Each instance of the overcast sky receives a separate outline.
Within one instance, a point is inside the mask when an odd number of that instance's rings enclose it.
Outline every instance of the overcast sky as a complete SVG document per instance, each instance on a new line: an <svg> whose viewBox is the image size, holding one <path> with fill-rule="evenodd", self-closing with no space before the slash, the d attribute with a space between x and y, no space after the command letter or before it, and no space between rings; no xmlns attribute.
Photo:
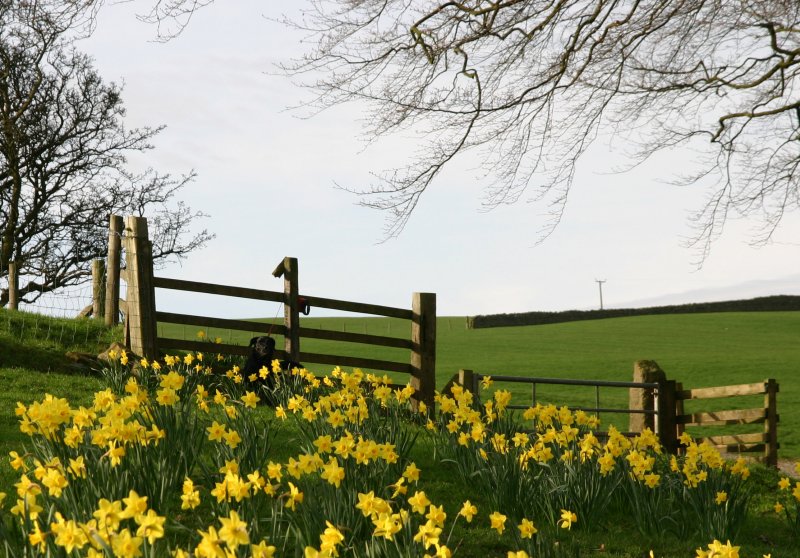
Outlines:
<svg viewBox="0 0 800 558"><path fill-rule="evenodd" d="M731 221L700 271L695 266L697 254L683 245L692 233L687 216L701 205L705 192L669 185L666 180L686 163L686 152L660 158L627 174L609 173L624 147L611 151L600 145L579 166L567 210L557 231L541 245L535 245L546 209L528 202L481 212L482 182L468 160L460 160L428 190L401 237L381 244L384 215L357 205L357 197L335 188L335 183L358 189L370 185L370 173L401 165L410 146L398 140L365 148L360 133L363 108L353 104L307 119L284 109L308 98L309 93L275 73L274 64L303 52L298 36L269 19L278 17L286 2L241 1L215 3L199 12L181 36L165 44L154 42L155 28L135 19L136 2L104 6L95 34L78 47L92 55L104 79L123 83L129 126L166 124L153 150L130 163L180 175L194 168L199 178L181 194L191 206L212 216L202 224L218 236L206 248L157 273L165 276L281 291L283 283L270 273L285 255L299 258L301 293L409 308L412 291L437 292L440 316L599 307L598 279L602 280L606 307L714 300L774 294L800 294L800 214L788 214L773 244L755 249L748 244L754 221ZM158 290L158 309L224 317L273 316L277 305L216 297L186 297Z"/></svg>

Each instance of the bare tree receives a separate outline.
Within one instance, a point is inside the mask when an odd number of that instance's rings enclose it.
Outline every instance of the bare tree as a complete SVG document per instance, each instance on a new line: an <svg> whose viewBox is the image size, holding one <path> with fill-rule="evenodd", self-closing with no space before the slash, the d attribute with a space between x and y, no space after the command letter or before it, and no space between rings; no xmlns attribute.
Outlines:
<svg viewBox="0 0 800 558"><path fill-rule="evenodd" d="M541 231L545 237L561 219L578 162L599 135L617 135L639 146L631 161L635 164L662 150L687 146L695 155L678 182L707 187L708 201L693 215L701 258L732 215L756 216L762 226L753 239L766 243L787 212L800 208L800 4L795 0L529 0L465 1L389 0L313 0L301 19L285 22L307 32L311 50L284 69L319 92L312 106L323 107L356 100L369 103L368 138L372 140L404 129L423 134L425 142L408 165L380 174L378 182L361 194L363 205L388 211L386 237L399 235L426 189L455 157L469 153L493 177L483 202L489 207L517 202L524 194L550 207L551 217Z"/></svg>
<svg viewBox="0 0 800 558"><path fill-rule="evenodd" d="M181 34L198 10L213 3L215 0L156 0L151 2L147 11L142 13L138 16L139 20L156 25L157 29L157 40L164 42L171 40Z"/></svg>
<svg viewBox="0 0 800 558"><path fill-rule="evenodd" d="M178 179L149 170L135 175L126 169L126 154L150 149L150 142L160 128L125 129L120 87L102 82L88 57L74 50L66 33L91 24L94 14L78 3L0 2L0 193L0 278L8 274L8 262L17 262L19 274L27 280L20 286L20 298L30 303L44 293L85 281L89 271L88 261L105 255L109 213L130 213L149 216L154 224L154 259L179 258L200 247L212 237L205 230L191 237L188 229L200 215L174 199L176 193L193 178L192 174ZM0 307L8 302L7 288L0 291Z"/></svg>
<svg viewBox="0 0 800 558"><path fill-rule="evenodd" d="M426 189L456 157L467 156L480 164L489 180L483 203L490 208L519 201L523 195L548 207L550 216L540 229L544 239L560 221L579 162L598 137L619 137L639 148L629 158L632 166L663 150L683 149L685 168L673 181L705 189L708 198L692 217L701 262L731 216L749 216L761 224L752 237L755 244L769 242L786 213L800 208L800 79L800 4L795 0L310 0L301 17L282 21L305 32L310 49L303 57L285 65L284 70L318 93L309 106L320 109L354 100L368 103L366 138L371 141L408 129L421 136L420 149L405 165L380 173L371 188L358 191L363 205L387 211L386 239L400 234ZM166 40L180 33L196 11L214 0L146 0L143 19L158 24L159 37Z"/></svg>

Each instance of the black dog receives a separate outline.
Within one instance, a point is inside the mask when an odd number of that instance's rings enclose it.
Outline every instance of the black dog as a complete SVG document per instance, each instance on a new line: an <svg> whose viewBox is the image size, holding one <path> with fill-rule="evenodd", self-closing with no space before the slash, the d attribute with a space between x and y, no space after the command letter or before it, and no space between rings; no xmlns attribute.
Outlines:
<svg viewBox="0 0 800 558"><path fill-rule="evenodd" d="M254 375L258 375L259 371L264 367L271 371L271 364L274 358L275 344L274 338L267 336L260 336L251 338L249 345L250 351L243 369L242 374L246 383L251 384L250 377ZM274 379L271 374L267 376L268 388L274 388Z"/></svg>
<svg viewBox="0 0 800 558"><path fill-rule="evenodd" d="M249 387L256 387L260 378L259 372L265 366L269 373L264 381L263 385L268 393L274 391L276 383L275 378L275 373L272 369L272 363L274 359L275 347L275 342L274 338L267 336L258 336L251 339L249 344L250 350L245 364L242 373L245 385ZM284 360L280 362L281 371L290 371L295 368L303 368L302 364L294 361ZM254 382L250 380L253 375L257 376Z"/></svg>

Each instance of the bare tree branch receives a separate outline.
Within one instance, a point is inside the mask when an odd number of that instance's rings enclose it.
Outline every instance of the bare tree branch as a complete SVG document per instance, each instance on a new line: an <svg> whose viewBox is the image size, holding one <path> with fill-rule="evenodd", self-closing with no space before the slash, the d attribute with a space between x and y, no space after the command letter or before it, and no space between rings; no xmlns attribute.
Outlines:
<svg viewBox="0 0 800 558"><path fill-rule="evenodd" d="M387 237L399 235L432 179L459 154L479 160L493 180L483 201L487 208L518 201L525 193L550 207L551 220L541 230L545 237L559 221L575 176L575 167L599 135L614 134L641 146L632 162L637 163L662 150L686 145L702 156L678 182L709 188L708 202L693 216L697 234L693 240L702 261L730 215L758 217L764 227L753 237L756 244L768 241L787 212L800 208L797 167L800 156L800 4L791 0L514 0L459 2L391 0L315 0L299 20L284 22L308 33L312 47L302 58L282 68L318 93L311 105L318 108L358 100L370 106L367 134L372 140L402 130L426 130L424 147L406 166L380 175L377 184L361 192L363 205L387 211ZM469 60L469 79L464 79L466 68L455 59Z"/></svg>
<svg viewBox="0 0 800 558"><path fill-rule="evenodd" d="M20 286L22 301L30 302L45 293L84 281L89 274L89 260L105 256L109 214L131 214L150 216L154 223L154 258L160 261L182 257L205 244L212 236L205 230L190 236L193 221L202 216L174 199L177 192L193 179L194 173L177 179L149 170L136 176L125 169L127 154L146 151L160 128L125 129L120 87L102 82L88 57L74 50L65 33L75 31L71 26L88 21L85 12L42 12L50 5L42 2L0 4L0 185L0 278L7 275L9 262L17 262L19 273L27 282ZM8 302L8 291L0 292L0 306Z"/></svg>

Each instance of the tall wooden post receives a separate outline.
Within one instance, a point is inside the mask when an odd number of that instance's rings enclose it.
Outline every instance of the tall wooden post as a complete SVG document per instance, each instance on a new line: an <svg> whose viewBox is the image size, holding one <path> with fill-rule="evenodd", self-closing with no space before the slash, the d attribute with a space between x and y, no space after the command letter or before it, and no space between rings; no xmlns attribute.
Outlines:
<svg viewBox="0 0 800 558"><path fill-rule="evenodd" d="M657 431L660 442L665 452L671 454L676 454L678 449L678 444L676 418L676 382L673 380L661 380L659 383L657 405Z"/></svg>
<svg viewBox="0 0 800 558"><path fill-rule="evenodd" d="M778 422L777 407L777 393L779 389L777 382L773 379L765 380L766 387L765 399L766 419L764 423L764 443L765 445L764 464L770 467L777 467L778 463L778 449L777 426Z"/></svg>
<svg viewBox="0 0 800 558"><path fill-rule="evenodd" d="M656 383L667 380L664 372L655 361L641 360L635 362L632 381L638 383ZM655 390L651 388L629 388L629 409L633 410L650 411L655 411ZM656 429L655 421L652 414L632 413L629 416L629 432L642 432L644 428Z"/></svg>
<svg viewBox="0 0 800 558"><path fill-rule="evenodd" d="M8 262L8 273L9 291L8 308L11 310L18 310L18 295L19 287L18 270L16 262Z"/></svg>
<svg viewBox="0 0 800 558"><path fill-rule="evenodd" d="M684 399L679 397L676 394L675 400L675 404L676 426L675 431L676 441L685 432L686 428L685 424L682 420L679 424L676 418L685 415L685 408ZM675 382L675 393L678 394L684 390L683 382ZM685 454L685 447L678 445L677 448L677 453L681 455Z"/></svg>
<svg viewBox="0 0 800 558"><path fill-rule="evenodd" d="M157 358L156 334L155 299L153 281L152 247L148 237L147 222L145 218L128 216L125 220L125 244L127 267L127 308L129 315L128 326L130 330L130 348L133 353L149 359Z"/></svg>
<svg viewBox="0 0 800 558"><path fill-rule="evenodd" d="M298 262L297 258L285 257L273 272L273 276L278 277L283 276L284 280L284 323L286 330L284 341L284 349L290 361L299 362L300 346L300 340L299 331L300 323L298 302L299 286Z"/></svg>
<svg viewBox="0 0 800 558"><path fill-rule="evenodd" d="M109 224L108 247L106 273L105 306L105 326L112 326L118 324L119 312L120 280L121 254L121 243L123 228L123 217L116 215L111 215Z"/></svg>
<svg viewBox="0 0 800 558"><path fill-rule="evenodd" d="M96 319L103 318L105 314L106 292L106 276L105 263L103 259L94 259L92 262L92 276L93 280L92 303L92 317Z"/></svg>
<svg viewBox="0 0 800 558"><path fill-rule="evenodd" d="M431 413L434 408L434 399L436 387L436 373L435 369L436 353L436 293L414 293L412 300L412 324L411 339L413 346L411 357L412 372L411 385L416 389L415 402L424 401Z"/></svg>

